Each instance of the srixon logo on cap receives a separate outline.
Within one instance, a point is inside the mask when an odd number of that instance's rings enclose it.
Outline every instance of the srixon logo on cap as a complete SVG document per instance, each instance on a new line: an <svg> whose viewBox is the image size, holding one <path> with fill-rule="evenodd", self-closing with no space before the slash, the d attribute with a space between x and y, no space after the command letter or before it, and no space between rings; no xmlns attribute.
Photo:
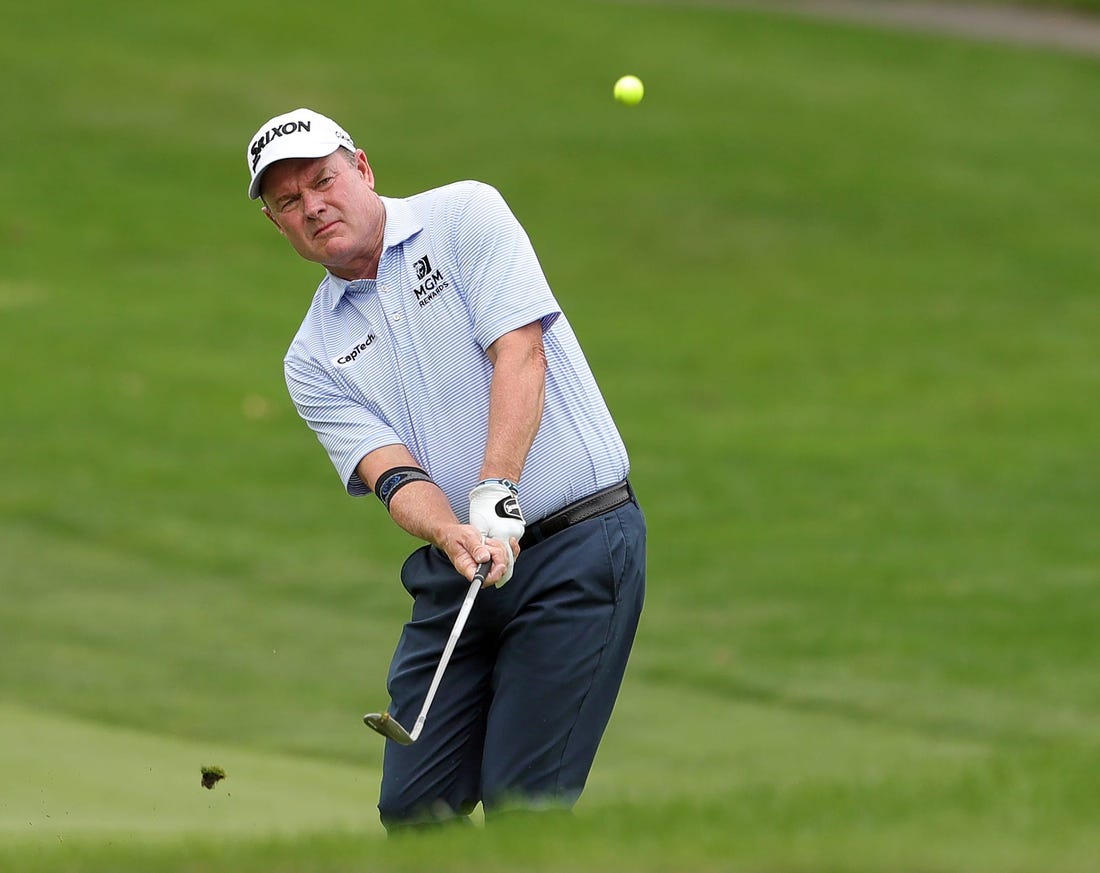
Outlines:
<svg viewBox="0 0 1100 873"><path fill-rule="evenodd" d="M252 156L252 169L254 170L265 147L276 138L300 132L308 133L311 128L311 122L307 120L299 121L292 120L271 128L255 140L250 147L250 152Z"/></svg>

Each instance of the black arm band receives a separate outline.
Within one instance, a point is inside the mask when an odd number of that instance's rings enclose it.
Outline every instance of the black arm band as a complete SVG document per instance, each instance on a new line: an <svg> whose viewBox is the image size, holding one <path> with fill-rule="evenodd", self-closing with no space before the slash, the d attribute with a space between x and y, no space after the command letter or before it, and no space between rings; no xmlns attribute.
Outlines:
<svg viewBox="0 0 1100 873"><path fill-rule="evenodd" d="M407 484L414 481L425 481L434 483L428 473L421 468L410 466L398 466L385 471L376 480L374 490L376 494L388 511L394 494Z"/></svg>

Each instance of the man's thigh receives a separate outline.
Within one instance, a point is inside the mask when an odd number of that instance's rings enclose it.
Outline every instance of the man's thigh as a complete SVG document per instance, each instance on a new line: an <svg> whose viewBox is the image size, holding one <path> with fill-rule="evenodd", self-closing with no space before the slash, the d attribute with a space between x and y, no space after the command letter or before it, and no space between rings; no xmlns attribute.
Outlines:
<svg viewBox="0 0 1100 873"><path fill-rule="evenodd" d="M502 632L493 675L492 703L487 724L481 786L488 813L501 804L539 802L572 805L582 791L621 684L641 612L645 585L645 526L642 512L631 502L617 510L575 526L524 551L516 565L525 569L510 583L530 586L515 593L522 599Z"/></svg>

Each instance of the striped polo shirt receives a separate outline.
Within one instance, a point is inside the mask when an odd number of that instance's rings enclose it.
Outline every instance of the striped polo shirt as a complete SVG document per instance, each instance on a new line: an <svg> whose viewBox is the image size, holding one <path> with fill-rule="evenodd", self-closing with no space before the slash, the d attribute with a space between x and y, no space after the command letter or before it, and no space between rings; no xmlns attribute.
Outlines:
<svg viewBox="0 0 1100 873"><path fill-rule="evenodd" d="M629 466L626 450L575 336L550 289L525 231L494 187L466 180L403 199L381 197L387 215L377 280L346 281L327 273L284 360L286 381L297 410L324 446L349 495L369 493L355 471L363 456L383 446L403 443L443 490L460 520L468 521L468 493L477 483L487 441L490 384L493 369L485 350L504 333L541 320L547 363L545 406L541 424L520 478L520 501L527 519L533 521L626 477Z"/></svg>

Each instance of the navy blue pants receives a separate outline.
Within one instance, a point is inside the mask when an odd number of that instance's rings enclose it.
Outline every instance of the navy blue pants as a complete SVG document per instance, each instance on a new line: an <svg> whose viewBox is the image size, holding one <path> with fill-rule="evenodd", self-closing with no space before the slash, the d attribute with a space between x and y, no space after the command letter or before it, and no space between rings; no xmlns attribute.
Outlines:
<svg viewBox="0 0 1100 873"><path fill-rule="evenodd" d="M634 501L573 526L522 550L509 583L481 591L449 664L419 740L409 747L386 740L379 812L386 828L444 820L470 814L480 800L487 816L509 808L570 808L582 791L621 684L644 600L646 521ZM468 585L441 551L426 545L412 554L402 567L401 580L414 599L412 618L403 629L388 676L392 715L410 730L415 722Z"/></svg>

